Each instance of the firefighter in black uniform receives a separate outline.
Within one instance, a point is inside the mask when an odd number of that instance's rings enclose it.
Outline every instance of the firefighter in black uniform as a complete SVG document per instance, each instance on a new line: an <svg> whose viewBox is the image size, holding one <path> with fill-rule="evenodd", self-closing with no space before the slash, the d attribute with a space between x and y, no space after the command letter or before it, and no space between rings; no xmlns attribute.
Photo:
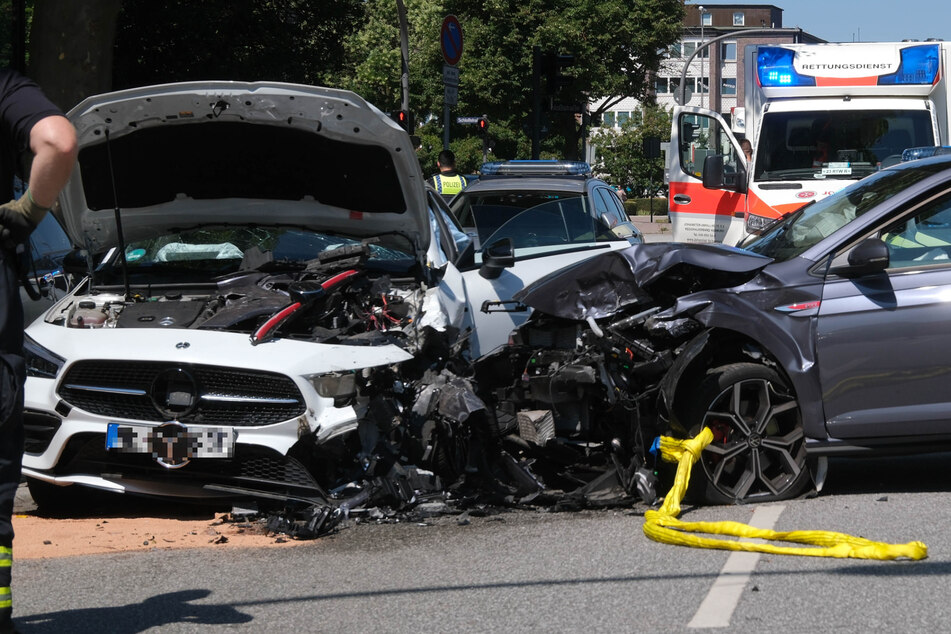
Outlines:
<svg viewBox="0 0 951 634"><path fill-rule="evenodd" d="M436 190L446 199L450 199L456 194L462 191L468 185L467 180L456 172L456 161L454 153L450 150L442 150L437 157L437 166L440 172L430 178L430 182Z"/></svg>
<svg viewBox="0 0 951 634"><path fill-rule="evenodd" d="M22 415L25 366L23 355L23 315L18 286L18 248L22 251L31 233L53 204L70 176L76 160L77 150L75 129L58 108L47 99L35 83L12 70L0 70L0 200L10 200L0 206L0 633L15 631L12 621L11 569L13 554L12 515L15 495L20 481L24 437ZM29 188L17 199L13 199L15 175L26 182Z"/></svg>

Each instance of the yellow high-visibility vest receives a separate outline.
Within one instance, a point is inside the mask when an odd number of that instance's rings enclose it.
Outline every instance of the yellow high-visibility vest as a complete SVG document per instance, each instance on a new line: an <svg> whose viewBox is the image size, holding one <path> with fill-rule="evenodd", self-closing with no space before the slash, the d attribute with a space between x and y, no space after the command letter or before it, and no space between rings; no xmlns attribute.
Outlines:
<svg viewBox="0 0 951 634"><path fill-rule="evenodd" d="M467 181L461 175L449 176L442 174L437 174L432 177L432 181L436 190L441 194L445 194L450 195L459 193L466 187Z"/></svg>

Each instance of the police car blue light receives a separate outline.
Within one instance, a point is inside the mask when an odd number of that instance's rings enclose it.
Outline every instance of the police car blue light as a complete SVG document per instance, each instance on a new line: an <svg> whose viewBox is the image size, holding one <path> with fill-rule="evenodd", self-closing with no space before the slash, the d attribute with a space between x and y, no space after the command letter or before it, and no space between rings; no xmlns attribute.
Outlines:
<svg viewBox="0 0 951 634"><path fill-rule="evenodd" d="M587 162L577 161L547 160L530 160L518 159L516 160L487 162L483 164L480 173L484 176L505 175L509 176L518 175L530 176L547 175L588 175L592 173L591 167Z"/></svg>

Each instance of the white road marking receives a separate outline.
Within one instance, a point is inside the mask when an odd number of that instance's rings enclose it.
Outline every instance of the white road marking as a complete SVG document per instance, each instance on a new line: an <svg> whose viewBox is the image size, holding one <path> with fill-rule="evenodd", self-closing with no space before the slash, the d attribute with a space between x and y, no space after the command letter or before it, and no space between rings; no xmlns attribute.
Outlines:
<svg viewBox="0 0 951 634"><path fill-rule="evenodd" d="M761 553L734 551L729 556L716 580L688 625L689 628L704 628L729 627L732 615L758 561ZM749 525L765 529L772 529L785 507L784 505L759 506L753 513Z"/></svg>

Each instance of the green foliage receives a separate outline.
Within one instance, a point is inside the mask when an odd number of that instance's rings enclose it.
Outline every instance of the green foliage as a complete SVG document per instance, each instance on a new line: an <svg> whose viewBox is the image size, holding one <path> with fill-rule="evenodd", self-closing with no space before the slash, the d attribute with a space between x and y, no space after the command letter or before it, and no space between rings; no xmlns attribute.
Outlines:
<svg viewBox="0 0 951 634"><path fill-rule="evenodd" d="M17 35L15 31L15 3L11 0L0 0L0 67L15 67L18 61L14 59L14 42ZM29 27L31 23L34 0L23 0L20 4L24 5L25 29L24 57L28 58Z"/></svg>
<svg viewBox="0 0 951 634"><path fill-rule="evenodd" d="M444 113L440 28L445 15L457 15L463 27L464 43L460 64L459 104L450 109L450 145L458 156L460 170L474 171L483 160L483 148L474 128L454 125L455 117L487 115L491 122L488 158L528 158L531 148L527 128L532 109L532 48L575 56L575 65L566 70L575 80L556 97L562 103L586 103L606 97L647 99L650 73L658 68L664 50L681 36L684 0L404 0L409 26L410 105L424 142L419 154L424 171L431 171L442 144ZM385 112L400 108L402 64L397 0L123 0L113 50L113 89L200 79L267 80L317 84L354 90ZM579 155L581 130L571 112L549 112L543 118L549 134L542 140L541 158L569 158ZM0 0L0 12L8 11L12 0Z"/></svg>
<svg viewBox="0 0 951 634"><path fill-rule="evenodd" d="M452 13L460 20L464 35L463 53L458 66L460 75L459 104L451 109L451 121L458 116L489 115L492 154L507 158L527 158L530 154L530 139L524 128L530 117L532 105L532 46L574 56L577 63L566 71L576 79L557 98L564 103L581 102L604 97L647 97L649 72L658 68L662 52L681 35L684 0L406 0L409 28L411 109L423 128L421 136L434 139L430 145L441 150L443 111L442 57L439 39L443 17ZM361 29L347 38L345 49L347 72L338 85L354 90L385 111L398 108L400 97L399 30L394 0L366 0L366 20ZM580 131L572 112L545 113L545 123L550 131L542 145L542 158L570 157L578 155ZM481 144L461 141L475 135L475 129L451 126L451 146L461 161L481 161ZM420 152L424 170L433 168L427 152Z"/></svg>
<svg viewBox="0 0 951 634"><path fill-rule="evenodd" d="M635 111L630 119L624 123L619 131L609 128L602 131L590 141L596 146L598 159L594 168L613 184L619 185L635 196L639 196L651 189L655 192L664 191L664 158L652 159L645 159L643 149L643 139L648 136L657 136L664 142L670 139L671 112L661 106L647 106L641 111Z"/></svg>
<svg viewBox="0 0 951 634"><path fill-rule="evenodd" d="M123 0L117 26L114 63L114 88L121 88L177 81L209 79L286 81L321 85L331 83L345 70L340 52L344 36L355 30L362 19L364 3L360 0L203 0L199 2L192 0Z"/></svg>

